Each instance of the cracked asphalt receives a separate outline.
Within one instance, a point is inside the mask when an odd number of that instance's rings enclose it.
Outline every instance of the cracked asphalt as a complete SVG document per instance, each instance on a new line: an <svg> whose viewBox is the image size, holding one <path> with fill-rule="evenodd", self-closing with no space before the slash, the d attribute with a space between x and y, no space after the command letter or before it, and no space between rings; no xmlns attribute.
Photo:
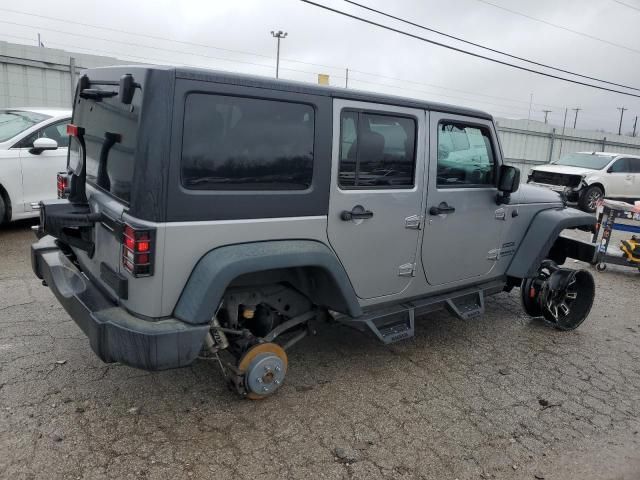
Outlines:
<svg viewBox="0 0 640 480"><path fill-rule="evenodd" d="M597 296L591 315L579 330L566 333L555 331L522 314L517 290L490 298L483 319L464 323L443 312L418 319L415 339L385 347L370 336L338 325L322 329L316 337L305 339L289 352L290 368L286 382L276 396L262 402L241 401L228 391L215 364L200 361L185 369L150 373L115 364L103 364L91 351L86 337L31 272L28 248L33 239L27 222L0 228L0 477L13 480L38 478L101 479L302 479L490 479L640 479L640 273L615 266L596 274Z"/></svg>

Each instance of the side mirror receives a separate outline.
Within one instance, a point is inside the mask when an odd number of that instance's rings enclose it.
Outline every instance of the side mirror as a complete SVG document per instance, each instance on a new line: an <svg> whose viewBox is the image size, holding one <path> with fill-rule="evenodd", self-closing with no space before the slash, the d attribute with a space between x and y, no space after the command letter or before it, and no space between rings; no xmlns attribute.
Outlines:
<svg viewBox="0 0 640 480"><path fill-rule="evenodd" d="M44 137L42 137L35 140L32 148L28 151L32 154L39 155L42 151L49 150L55 150L59 147L56 141L52 139Z"/></svg>
<svg viewBox="0 0 640 480"><path fill-rule="evenodd" d="M498 204L505 204L509 202L510 198L510 194L515 192L518 190L520 183L520 170L514 166L501 165L498 183L498 190L502 193L497 197Z"/></svg>

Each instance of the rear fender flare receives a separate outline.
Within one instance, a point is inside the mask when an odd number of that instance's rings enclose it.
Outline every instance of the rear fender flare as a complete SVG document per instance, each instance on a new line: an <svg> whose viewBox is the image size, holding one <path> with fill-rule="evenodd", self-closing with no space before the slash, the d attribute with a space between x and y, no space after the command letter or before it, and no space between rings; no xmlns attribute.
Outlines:
<svg viewBox="0 0 640 480"><path fill-rule="evenodd" d="M218 307L226 289L235 279L243 275L272 270L294 268L309 268L318 273L319 280L322 284L318 290L325 288L332 295L319 295L330 299L327 307L354 317L360 316L362 312L354 290L342 265L334 253L325 245L317 241L305 240L288 240L286 241L270 241L240 244L221 247L210 251L199 260L189 278L176 305L174 316L180 320L192 324L201 324L210 322Z"/></svg>
<svg viewBox="0 0 640 480"><path fill-rule="evenodd" d="M595 216L573 208L555 208L540 211L533 219L521 242L519 247L506 272L508 276L518 278L531 278L535 276L541 263L547 256L562 230L584 226L593 226L596 222Z"/></svg>

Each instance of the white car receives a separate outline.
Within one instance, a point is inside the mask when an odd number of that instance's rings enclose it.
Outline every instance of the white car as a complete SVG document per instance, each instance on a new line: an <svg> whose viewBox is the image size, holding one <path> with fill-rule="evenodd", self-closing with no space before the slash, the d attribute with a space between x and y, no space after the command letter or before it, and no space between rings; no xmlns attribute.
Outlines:
<svg viewBox="0 0 640 480"><path fill-rule="evenodd" d="M57 173L66 170L67 153L69 138L66 132L66 125L70 122L71 110L36 108L0 108L0 223L39 216L39 201L57 199Z"/></svg>
<svg viewBox="0 0 640 480"><path fill-rule="evenodd" d="M565 194L569 202L576 202L583 211L594 212L600 199L605 197L614 199L629 200L640 199L640 156L614 153L596 152L579 152L566 155L552 163L533 168L528 178L528 183L540 185Z"/></svg>

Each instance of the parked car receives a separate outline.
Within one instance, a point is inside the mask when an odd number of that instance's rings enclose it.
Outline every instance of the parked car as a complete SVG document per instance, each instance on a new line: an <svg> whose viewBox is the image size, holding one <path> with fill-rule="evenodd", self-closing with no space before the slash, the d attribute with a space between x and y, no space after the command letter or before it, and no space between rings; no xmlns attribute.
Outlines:
<svg viewBox="0 0 640 480"><path fill-rule="evenodd" d="M386 344L413 336L415 315L441 308L466 321L482 315L486 296L520 285L525 311L564 331L579 326L590 312L595 286L589 272L558 267L569 256L583 260L593 257L594 247L559 235L564 229L593 226L593 216L565 206L557 192L520 184L518 169L504 165L494 122L489 114L470 109L362 92L218 72L175 67L110 67L89 70L80 78L75 99L69 158L70 198L42 203L39 241L32 246L32 267L88 337L92 348L102 360L153 370L186 366L201 356L217 360L231 387L244 397L259 399L274 393L284 380L289 365L286 351L328 318L370 331ZM439 146L456 144L452 156Z"/></svg>
<svg viewBox="0 0 640 480"><path fill-rule="evenodd" d="M614 153L598 152L580 152L569 154L550 164L533 168L528 178L529 183L546 187L565 194L568 201L577 203L582 210L592 213L596 210L598 201L605 197L615 199L631 200L640 198L640 156Z"/></svg>
<svg viewBox="0 0 640 480"><path fill-rule="evenodd" d="M71 110L65 110L38 108L9 108L0 110L0 224L14 220L39 216L39 201L57 199L56 177L58 172L66 170L68 139L66 127L71 117Z"/></svg>

